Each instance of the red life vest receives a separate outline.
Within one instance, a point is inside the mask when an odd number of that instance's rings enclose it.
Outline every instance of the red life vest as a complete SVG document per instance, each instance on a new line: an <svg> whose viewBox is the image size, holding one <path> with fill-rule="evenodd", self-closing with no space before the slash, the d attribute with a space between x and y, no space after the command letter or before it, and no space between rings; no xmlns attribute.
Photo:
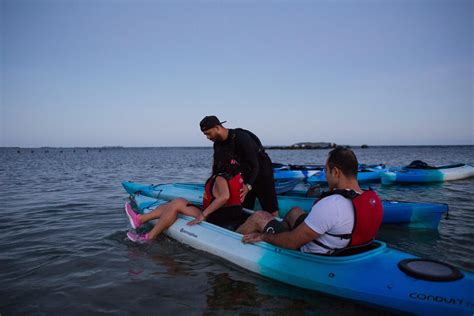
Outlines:
<svg viewBox="0 0 474 316"><path fill-rule="evenodd" d="M227 181L229 188L229 192L230 196L228 200L223 207L238 205L241 205L240 196L240 190L243 184L243 180L241 174L239 173L233 177L229 179L224 175L218 174L220 175L214 175L207 180L205 186L205 190L203 198L203 206L205 210L212 202L215 198L212 191L214 186L215 180L217 176L223 176Z"/></svg>
<svg viewBox="0 0 474 316"><path fill-rule="evenodd" d="M332 190L334 191L324 193L321 198L317 200L314 204L318 203L323 198L331 195L338 194L352 201L354 213L354 225L351 233L345 234L337 234L325 233L331 236L338 237L342 239L350 239L349 244L345 247L357 246L366 244L372 241L375 237L381 224L383 215L383 208L382 203L374 191L372 190L364 191L361 195L352 190ZM326 249L335 250L325 245L319 241L314 240L313 242Z"/></svg>

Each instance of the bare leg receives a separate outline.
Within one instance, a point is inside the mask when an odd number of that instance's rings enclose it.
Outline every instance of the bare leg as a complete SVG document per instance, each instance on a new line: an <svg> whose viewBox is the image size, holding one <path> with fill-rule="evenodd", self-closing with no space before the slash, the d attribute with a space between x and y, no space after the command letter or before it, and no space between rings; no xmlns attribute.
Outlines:
<svg viewBox="0 0 474 316"><path fill-rule="evenodd" d="M187 200L181 198L177 198L165 204L159 206L149 213L140 215L139 218L140 223L142 224L154 219L160 218L163 214L170 211L184 206L188 203Z"/></svg>
<svg viewBox="0 0 474 316"><path fill-rule="evenodd" d="M160 206L148 214L142 215L139 218L140 222L144 223L150 220L159 218L159 220L153 228L149 233L149 238L154 239L160 234L171 226L176 220L178 213L181 213L185 215L196 217L201 213L200 209L194 206L187 206L188 202L186 199L179 198Z"/></svg>
<svg viewBox="0 0 474 316"><path fill-rule="evenodd" d="M257 211L248 218L236 231L238 233L244 234L248 234L254 232L262 232L267 223L274 219L274 217L269 213L265 211Z"/></svg>

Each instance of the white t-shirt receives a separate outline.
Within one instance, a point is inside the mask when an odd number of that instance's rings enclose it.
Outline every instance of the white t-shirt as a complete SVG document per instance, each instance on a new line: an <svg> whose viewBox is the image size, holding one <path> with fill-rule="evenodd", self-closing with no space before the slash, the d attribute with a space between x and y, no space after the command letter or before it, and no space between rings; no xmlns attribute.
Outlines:
<svg viewBox="0 0 474 316"><path fill-rule="evenodd" d="M304 222L309 228L321 235L317 240L321 242L325 245L331 248L342 248L348 245L350 240L332 236L326 234L326 232L333 234L350 234L352 231L354 223L354 213L352 201L338 194L335 194L324 198L314 205ZM328 250L312 242L310 242L300 247L301 252L324 253L328 253Z"/></svg>

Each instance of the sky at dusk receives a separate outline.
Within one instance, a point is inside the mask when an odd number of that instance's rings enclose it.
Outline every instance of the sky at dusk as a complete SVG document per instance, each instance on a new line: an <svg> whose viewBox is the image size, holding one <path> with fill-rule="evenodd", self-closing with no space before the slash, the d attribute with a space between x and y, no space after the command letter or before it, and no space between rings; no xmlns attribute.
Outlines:
<svg viewBox="0 0 474 316"><path fill-rule="evenodd" d="M354 145L427 145L474 144L473 76L474 2L457 0L238 1L115 1L111 0L45 1L0 0L0 6L0 81L0 146L38 147L43 146L210 146L210 142L200 132L198 124L204 116L213 114L228 122L224 126L246 128L257 134L265 145L289 145L297 142L320 141Z"/></svg>

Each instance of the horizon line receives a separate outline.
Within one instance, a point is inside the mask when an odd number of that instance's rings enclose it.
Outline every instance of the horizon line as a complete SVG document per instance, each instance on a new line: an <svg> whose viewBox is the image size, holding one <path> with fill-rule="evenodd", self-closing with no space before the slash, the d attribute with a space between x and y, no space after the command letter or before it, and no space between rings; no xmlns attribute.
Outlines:
<svg viewBox="0 0 474 316"><path fill-rule="evenodd" d="M0 146L0 149L89 149L93 148L102 149L139 148L211 148L214 146L188 146L184 145L170 146L128 146L115 145L111 146L35 146L31 147L11 146ZM429 145L423 144L419 144L415 145L365 145L369 148L374 147L431 147L435 146L448 147L458 146L461 147L474 146L474 144L433 144ZM315 150L332 149L330 148L291 148L287 145L264 145L265 149L272 150ZM362 147L362 145L349 145L345 144L339 146L344 146L352 148L356 148L367 149ZM289 147L287 148L276 148L272 149L267 147Z"/></svg>

